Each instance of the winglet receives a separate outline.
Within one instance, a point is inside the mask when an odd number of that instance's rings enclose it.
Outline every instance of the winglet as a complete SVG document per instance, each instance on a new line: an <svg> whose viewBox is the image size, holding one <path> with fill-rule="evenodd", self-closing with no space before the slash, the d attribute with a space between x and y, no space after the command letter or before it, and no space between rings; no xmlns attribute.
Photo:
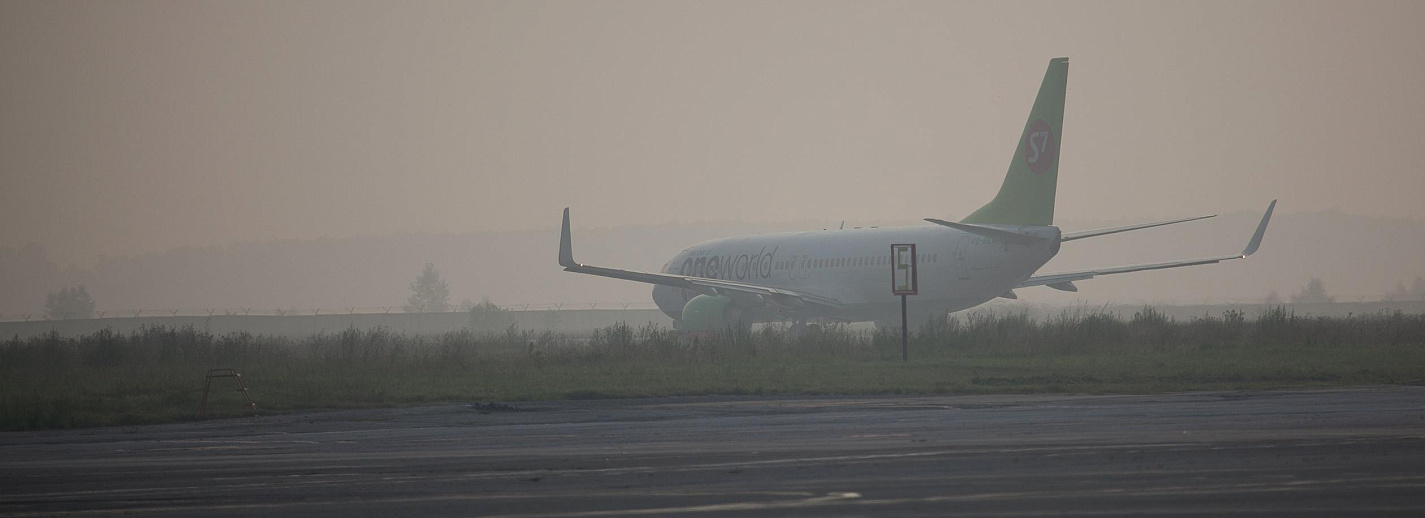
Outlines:
<svg viewBox="0 0 1425 518"><path fill-rule="evenodd" d="M1251 255L1257 251L1259 247L1272 214L1277 200L1273 200L1269 205L1248 245L1242 252L1241 257L1244 258Z"/></svg>
<svg viewBox="0 0 1425 518"><path fill-rule="evenodd" d="M579 263L575 262L572 255L569 208L565 207L563 214L563 218L559 254L559 264L564 267L568 268L580 266Z"/></svg>

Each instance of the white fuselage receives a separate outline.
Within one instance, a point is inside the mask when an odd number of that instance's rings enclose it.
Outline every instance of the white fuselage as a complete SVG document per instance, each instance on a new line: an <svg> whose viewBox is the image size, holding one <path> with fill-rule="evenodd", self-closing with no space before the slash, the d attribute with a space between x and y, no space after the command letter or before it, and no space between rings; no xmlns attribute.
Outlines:
<svg viewBox="0 0 1425 518"><path fill-rule="evenodd" d="M1035 244L1011 244L950 228L929 225L749 235L702 242L680 252L662 268L662 273L731 280L784 289L801 290L836 299L843 307L839 310L805 308L795 311L766 306L752 313L756 321L823 319L843 321L870 321L889 322L900 319L900 297L892 294L891 244L917 244L919 293L908 301L912 314L921 317L969 308L1005 294L1025 280L1058 252L1060 231L1052 226L1031 227L1003 226L999 228L1047 238ZM658 284L652 294L660 309L674 319L680 318L685 304L699 293Z"/></svg>

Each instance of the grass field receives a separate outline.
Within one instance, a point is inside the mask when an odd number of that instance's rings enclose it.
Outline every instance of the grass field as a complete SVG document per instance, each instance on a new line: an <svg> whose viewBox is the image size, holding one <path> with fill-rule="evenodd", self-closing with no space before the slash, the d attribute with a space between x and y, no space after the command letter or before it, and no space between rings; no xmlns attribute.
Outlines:
<svg viewBox="0 0 1425 518"><path fill-rule="evenodd" d="M584 340L511 329L499 334L450 333L437 337L408 336L377 328L293 339L237 333L216 336L197 329L152 327L129 335L103 331L74 339L53 335L0 342L0 428L12 430L146 424L196 419L206 369L237 368L262 412L459 402L723 394L913 394L1039 392L1120 393L1425 382L1425 316L1396 313L1339 318L1299 317L1279 308L1251 320L1236 312L1176 322L1150 307L1127 319L1086 310L1037 321L1023 314L975 315L932 322L911 336L911 362L901 363L898 334L855 331L840 325L815 326L799 337L775 325L748 334L690 337L656 327L611 326ZM230 379L218 379L208 415L236 416L244 410Z"/></svg>

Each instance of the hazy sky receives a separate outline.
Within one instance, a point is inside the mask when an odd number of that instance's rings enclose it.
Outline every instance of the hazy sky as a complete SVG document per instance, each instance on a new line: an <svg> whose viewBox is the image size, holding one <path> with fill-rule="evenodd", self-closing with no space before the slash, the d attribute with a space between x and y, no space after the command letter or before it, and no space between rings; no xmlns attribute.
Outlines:
<svg viewBox="0 0 1425 518"><path fill-rule="evenodd" d="M62 264L188 246L406 232L456 232L557 226L560 207L573 206L577 227L686 221L883 220L965 216L990 198L998 188L1049 58L1071 57L1057 215L1064 219L1145 218L1259 209L1276 197L1285 213L1336 209L1369 216L1419 218L1425 185L1425 47L1423 2L1028 3L630 2L6 2L0 4L0 247L40 243Z"/></svg>

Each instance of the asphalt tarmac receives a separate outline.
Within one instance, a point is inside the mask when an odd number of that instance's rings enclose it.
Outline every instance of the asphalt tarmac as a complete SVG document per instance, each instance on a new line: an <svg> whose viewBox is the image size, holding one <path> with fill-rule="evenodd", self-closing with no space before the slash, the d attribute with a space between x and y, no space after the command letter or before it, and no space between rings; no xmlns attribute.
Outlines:
<svg viewBox="0 0 1425 518"><path fill-rule="evenodd" d="M1425 516L1425 387L1397 386L1374 388L1150 395L1026 395L913 397L714 397L522 403L507 409L458 405L401 409L322 412L143 427L0 434L0 516L106 515L153 516L717 516L927 516L1148 515Z"/></svg>

